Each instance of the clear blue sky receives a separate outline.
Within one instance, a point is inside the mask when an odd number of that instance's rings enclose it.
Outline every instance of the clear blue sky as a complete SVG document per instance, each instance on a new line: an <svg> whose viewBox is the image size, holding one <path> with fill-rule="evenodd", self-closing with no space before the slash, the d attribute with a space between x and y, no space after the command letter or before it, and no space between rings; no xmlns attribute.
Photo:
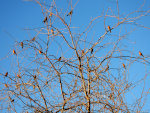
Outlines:
<svg viewBox="0 0 150 113"><path fill-rule="evenodd" d="M12 49L14 49L15 40L16 41L20 41L28 39L31 39L34 35L34 33L24 31L25 28L34 28L38 27L43 26L42 22L44 18L39 5L33 2L26 2L22 0L0 0L0 16L1 14L0 21L0 72L6 72L9 67L8 63L11 62L12 59L7 60L6 57L12 54ZM116 14L116 0L80 0L76 6L75 6L73 14L72 26L81 27L81 28L86 25L90 22L91 18L93 18L100 15L103 11L107 11L108 8L112 8L112 9ZM132 33L127 37L131 44L129 48L133 49L134 46L135 53L137 50L137 55L139 50L143 52L144 55L146 55L150 56L150 29L146 29L142 28L138 27L140 28L136 28L134 32ZM126 16L125 15L134 11L141 6L144 2L144 0L119 0L119 6L121 18L122 17ZM101 26L96 26L95 31L95 35L102 35L104 30L103 19L99 19L98 22L99 22ZM137 71L139 70L139 66L133 65L137 67L132 67L131 74L135 75L130 79L134 79L134 77L143 75L143 71ZM150 16L145 16L137 21L148 27L150 27ZM66 11L66 4L63 2L68 0L58 0L58 6L62 8L62 9ZM146 10L150 9L150 0L145 0L145 4L142 10ZM146 107L146 109L150 111L150 96L149 96ZM106 23L109 25L113 25L114 21L110 19L110 21ZM147 81L146 85L150 85ZM134 29L137 26L133 26ZM147 78L150 80L150 77ZM75 4L75 2L72 3ZM121 29L116 29L119 30Z"/></svg>

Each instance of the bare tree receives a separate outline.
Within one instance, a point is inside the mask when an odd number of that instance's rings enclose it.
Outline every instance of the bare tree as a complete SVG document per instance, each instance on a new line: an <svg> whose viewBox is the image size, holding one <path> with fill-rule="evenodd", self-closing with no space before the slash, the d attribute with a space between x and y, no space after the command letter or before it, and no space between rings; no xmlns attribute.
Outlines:
<svg viewBox="0 0 150 113"><path fill-rule="evenodd" d="M16 49L13 48L11 57L16 61L12 64L15 68L10 72L1 72L0 74L3 81L0 85L1 95L1 112L31 112L40 113L63 112L67 113L74 112L86 112L91 113L95 112L129 113L135 112L140 113L143 109L147 97L149 93L149 89L145 90L146 85L140 87L142 91L134 103L130 104L126 100L128 92L129 93L137 87L147 79L148 73L144 74L143 77L135 81L129 80L129 73L131 65L136 64L144 65L146 67L150 65L149 56L144 55L141 51L134 51L130 50L122 43L127 41L127 36L132 33L135 29L126 30L125 32L120 28L127 25L139 27L143 27L148 30L149 28L140 24L136 21L141 18L149 15L150 10L143 10L141 7L134 12L121 16L119 9L118 0L116 1L117 13L113 13L113 9L109 8L98 16L92 19L85 29L81 29L75 26L72 26L72 21L75 9L80 1L78 0L74 3L72 0L68 1L68 9L61 9L54 0L50 3L40 0L34 0L41 7L43 15L43 27L28 29L25 30L36 32L36 35L28 40L24 40L15 44ZM101 32L99 36L94 36L93 30L99 19L103 20L104 32ZM116 20L113 25L107 25L109 18ZM114 29L120 29L119 32ZM89 38L93 36L95 38Z"/></svg>

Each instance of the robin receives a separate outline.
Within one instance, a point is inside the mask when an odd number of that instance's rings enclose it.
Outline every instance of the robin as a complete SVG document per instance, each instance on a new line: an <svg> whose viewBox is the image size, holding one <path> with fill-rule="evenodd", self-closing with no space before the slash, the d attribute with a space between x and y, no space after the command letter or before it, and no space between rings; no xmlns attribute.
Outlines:
<svg viewBox="0 0 150 113"><path fill-rule="evenodd" d="M139 50L139 55L145 57L143 55Z"/></svg>
<svg viewBox="0 0 150 113"><path fill-rule="evenodd" d="M13 54L17 55L15 50L13 50Z"/></svg>
<svg viewBox="0 0 150 113"><path fill-rule="evenodd" d="M20 44L23 49L23 42L20 43Z"/></svg>
<svg viewBox="0 0 150 113"><path fill-rule="evenodd" d="M127 68L126 67L124 63L122 64L123 68Z"/></svg>
<svg viewBox="0 0 150 113"><path fill-rule="evenodd" d="M61 61L61 57L59 57L58 61Z"/></svg>
<svg viewBox="0 0 150 113"><path fill-rule="evenodd" d="M11 99L11 102L14 102L14 99Z"/></svg>
<svg viewBox="0 0 150 113"><path fill-rule="evenodd" d="M50 12L50 17L52 17L52 12Z"/></svg>
<svg viewBox="0 0 150 113"><path fill-rule="evenodd" d="M48 85L48 81L47 80L45 84Z"/></svg>
<svg viewBox="0 0 150 113"><path fill-rule="evenodd" d="M91 48L91 55L93 52L93 48Z"/></svg>
<svg viewBox="0 0 150 113"><path fill-rule="evenodd" d="M33 76L35 80L37 77L36 75Z"/></svg>
<svg viewBox="0 0 150 113"><path fill-rule="evenodd" d="M47 17L45 17L45 19L43 21L44 23L47 22Z"/></svg>
<svg viewBox="0 0 150 113"><path fill-rule="evenodd" d="M35 41L35 37L34 38L33 36L32 41Z"/></svg>
<svg viewBox="0 0 150 113"><path fill-rule="evenodd" d="M5 87L8 88L8 85L6 84L5 83Z"/></svg>
<svg viewBox="0 0 150 113"><path fill-rule="evenodd" d="M111 34L111 29L109 25L108 27L107 27Z"/></svg>
<svg viewBox="0 0 150 113"><path fill-rule="evenodd" d="M17 76L18 78L22 78L21 77L18 73Z"/></svg>
<svg viewBox="0 0 150 113"><path fill-rule="evenodd" d="M52 35L54 35L54 30L52 28L51 31Z"/></svg>
<svg viewBox="0 0 150 113"><path fill-rule="evenodd" d="M73 11L72 9L67 15L67 16L72 15Z"/></svg>
<svg viewBox="0 0 150 113"><path fill-rule="evenodd" d="M40 49L39 52L41 55L43 53Z"/></svg>
<svg viewBox="0 0 150 113"><path fill-rule="evenodd" d="M6 78L8 76L8 72L6 72L5 74Z"/></svg>

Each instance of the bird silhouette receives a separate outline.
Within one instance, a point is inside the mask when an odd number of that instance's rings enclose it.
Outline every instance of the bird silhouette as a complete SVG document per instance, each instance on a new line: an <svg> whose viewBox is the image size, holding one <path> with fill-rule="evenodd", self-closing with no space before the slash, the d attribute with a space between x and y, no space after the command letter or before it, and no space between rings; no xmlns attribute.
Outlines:
<svg viewBox="0 0 150 113"><path fill-rule="evenodd" d="M17 54L15 50L13 50L13 54L17 55Z"/></svg>
<svg viewBox="0 0 150 113"><path fill-rule="evenodd" d="M122 64L123 68L127 68L126 67L124 63Z"/></svg>
<svg viewBox="0 0 150 113"><path fill-rule="evenodd" d="M109 25L108 27L107 27L111 34L111 29Z"/></svg>
<svg viewBox="0 0 150 113"><path fill-rule="evenodd" d="M8 72L6 72L5 74L6 78L8 76Z"/></svg>
<svg viewBox="0 0 150 113"><path fill-rule="evenodd" d="M139 50L139 55L144 57L144 56Z"/></svg>
<svg viewBox="0 0 150 113"><path fill-rule="evenodd" d="M23 49L23 45L24 45L22 41L20 44Z"/></svg>
<svg viewBox="0 0 150 113"><path fill-rule="evenodd" d="M35 80L37 77L36 75L33 76Z"/></svg>
<svg viewBox="0 0 150 113"><path fill-rule="evenodd" d="M46 16L45 19L43 21L44 23L47 22L47 21L48 20Z"/></svg>
<svg viewBox="0 0 150 113"><path fill-rule="evenodd" d="M5 83L5 87L8 88L8 85L6 84Z"/></svg>
<svg viewBox="0 0 150 113"><path fill-rule="evenodd" d="M72 9L67 15L67 16L72 15L73 11Z"/></svg>
<svg viewBox="0 0 150 113"><path fill-rule="evenodd" d="M52 28L51 31L52 35L54 35L54 30Z"/></svg>
<svg viewBox="0 0 150 113"><path fill-rule="evenodd" d="M91 55L93 52L93 48L91 48Z"/></svg>
<svg viewBox="0 0 150 113"><path fill-rule="evenodd" d="M41 55L43 53L40 49L39 52Z"/></svg>
<svg viewBox="0 0 150 113"><path fill-rule="evenodd" d="M34 38L33 36L32 41L35 41L35 37Z"/></svg>
<svg viewBox="0 0 150 113"><path fill-rule="evenodd" d="M52 13L51 11L49 16L52 17Z"/></svg>
<svg viewBox="0 0 150 113"><path fill-rule="evenodd" d="M18 73L17 76L18 78L22 78L21 77Z"/></svg>
<svg viewBox="0 0 150 113"><path fill-rule="evenodd" d="M61 57L59 57L58 61L61 61Z"/></svg>

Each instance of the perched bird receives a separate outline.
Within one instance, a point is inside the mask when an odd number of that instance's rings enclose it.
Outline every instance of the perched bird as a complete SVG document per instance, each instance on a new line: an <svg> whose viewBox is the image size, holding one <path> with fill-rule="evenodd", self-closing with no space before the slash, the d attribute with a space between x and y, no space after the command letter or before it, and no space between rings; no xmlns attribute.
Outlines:
<svg viewBox="0 0 150 113"><path fill-rule="evenodd" d="M47 80L45 84L48 85L48 81Z"/></svg>
<svg viewBox="0 0 150 113"><path fill-rule="evenodd" d="M34 77L34 79L38 78L35 76L37 75L32 76Z"/></svg>
<svg viewBox="0 0 150 113"><path fill-rule="evenodd" d="M51 31L52 35L54 35L54 30L52 28Z"/></svg>
<svg viewBox="0 0 150 113"><path fill-rule="evenodd" d="M5 87L8 88L8 85L6 84L5 83Z"/></svg>
<svg viewBox="0 0 150 113"><path fill-rule="evenodd" d="M61 61L61 57L59 57L58 61Z"/></svg>
<svg viewBox="0 0 150 113"><path fill-rule="evenodd" d="M23 42L20 43L20 44L23 49Z"/></svg>
<svg viewBox="0 0 150 113"><path fill-rule="evenodd" d="M21 77L18 73L17 76L18 78L22 78Z"/></svg>
<svg viewBox="0 0 150 113"><path fill-rule="evenodd" d="M49 16L51 17L52 16L52 12L51 11Z"/></svg>
<svg viewBox="0 0 150 113"><path fill-rule="evenodd" d="M72 15L73 11L72 9L67 15L67 16Z"/></svg>
<svg viewBox="0 0 150 113"><path fill-rule="evenodd" d="M109 25L108 27L107 27L111 34L111 29Z"/></svg>
<svg viewBox="0 0 150 113"><path fill-rule="evenodd" d="M93 52L93 48L91 48L91 55Z"/></svg>
<svg viewBox="0 0 150 113"><path fill-rule="evenodd" d="M14 102L14 99L11 99L11 102Z"/></svg>
<svg viewBox="0 0 150 113"><path fill-rule="evenodd" d="M40 49L39 52L41 55L43 53Z"/></svg>
<svg viewBox="0 0 150 113"><path fill-rule="evenodd" d="M13 50L13 54L17 55L15 50Z"/></svg>
<svg viewBox="0 0 150 113"><path fill-rule="evenodd" d="M8 76L8 72L6 72L5 74L6 78Z"/></svg>
<svg viewBox="0 0 150 113"><path fill-rule="evenodd" d="M124 63L122 64L123 68L127 68L126 67Z"/></svg>
<svg viewBox="0 0 150 113"><path fill-rule="evenodd" d="M143 55L139 50L139 55L145 57Z"/></svg>
<svg viewBox="0 0 150 113"><path fill-rule="evenodd" d="M47 21L48 20L46 16L45 19L43 21L44 23L47 22Z"/></svg>
<svg viewBox="0 0 150 113"><path fill-rule="evenodd" d="M33 36L32 41L35 41L35 37L34 38Z"/></svg>

